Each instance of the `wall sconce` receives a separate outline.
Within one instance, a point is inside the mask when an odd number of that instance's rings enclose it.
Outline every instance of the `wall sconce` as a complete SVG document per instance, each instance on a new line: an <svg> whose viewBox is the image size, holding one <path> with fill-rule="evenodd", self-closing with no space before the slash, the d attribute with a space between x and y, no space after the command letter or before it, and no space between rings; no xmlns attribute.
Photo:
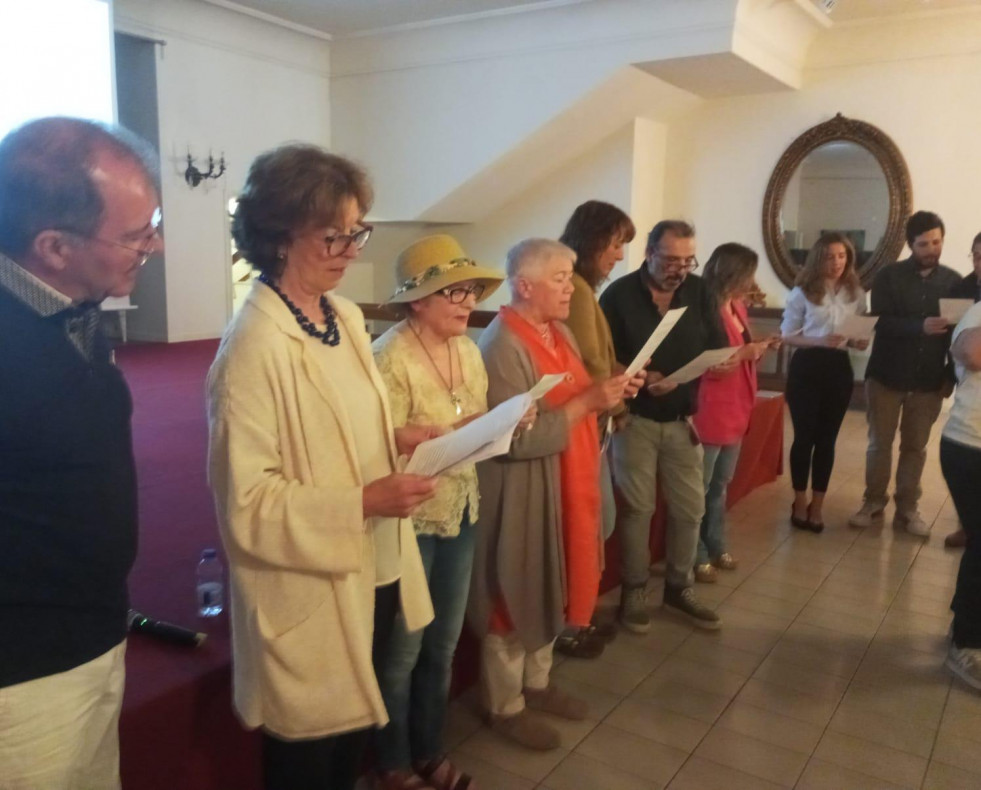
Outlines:
<svg viewBox="0 0 981 790"><path fill-rule="evenodd" d="M192 188L197 187L203 181L209 179L217 179L221 177L226 170L226 166L223 152L217 164L218 168L216 172L216 164L213 155L209 154L208 161L208 170L204 173L194 165L194 159L188 151L187 160L187 167L184 173L185 182Z"/></svg>

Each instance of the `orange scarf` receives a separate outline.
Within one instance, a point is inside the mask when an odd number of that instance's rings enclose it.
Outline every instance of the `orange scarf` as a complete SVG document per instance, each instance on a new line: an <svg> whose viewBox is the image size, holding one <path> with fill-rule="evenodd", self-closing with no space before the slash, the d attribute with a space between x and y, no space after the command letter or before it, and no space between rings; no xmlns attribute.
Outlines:
<svg viewBox="0 0 981 790"><path fill-rule="evenodd" d="M589 414L570 427L568 444L560 456L562 525L566 570L566 621L573 626L589 625L596 606L601 572L601 549L599 467L599 439L595 415ZM520 340L530 355L539 376L554 373L567 373L566 378L543 398L551 410L558 409L593 384L580 358L558 327L553 325L551 333L555 343L554 349L547 346L539 331L511 308L502 307L500 313L502 321Z"/></svg>

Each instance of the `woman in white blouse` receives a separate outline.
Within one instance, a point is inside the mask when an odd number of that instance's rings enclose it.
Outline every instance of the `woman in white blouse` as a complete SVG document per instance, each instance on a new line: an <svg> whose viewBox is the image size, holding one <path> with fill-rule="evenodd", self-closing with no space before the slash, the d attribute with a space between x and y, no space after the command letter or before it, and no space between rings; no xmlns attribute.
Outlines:
<svg viewBox="0 0 981 790"><path fill-rule="evenodd" d="M463 623L473 561L475 524L478 516L477 472L472 464L453 469L440 477L434 497L415 513L413 521L435 611L434 621L423 630L410 632L399 619L378 679L391 721L375 740L377 787L386 790L476 790L476 783L448 762L442 740L454 652ZM397 290L389 302L405 318L374 342L375 360L388 389L395 426L424 423L451 431L487 411L487 375L479 349L466 334L470 315L477 304L495 291L504 279L503 273L478 266L451 236L441 234L423 238L404 249L396 263ZM523 424L529 428L535 415L532 409Z"/></svg>
<svg viewBox="0 0 981 790"><path fill-rule="evenodd" d="M786 393L794 430L794 439L790 453L791 476L795 495L790 520L796 528L819 532L824 528L822 508L834 461L835 441L850 400L854 378L847 348L865 349L869 341L848 339L839 332L847 315L866 313L866 295L861 286L855 265L856 255L852 242L842 233L824 233L813 246L786 302L781 328L784 343L797 348L790 361ZM808 502L808 482L812 494Z"/></svg>

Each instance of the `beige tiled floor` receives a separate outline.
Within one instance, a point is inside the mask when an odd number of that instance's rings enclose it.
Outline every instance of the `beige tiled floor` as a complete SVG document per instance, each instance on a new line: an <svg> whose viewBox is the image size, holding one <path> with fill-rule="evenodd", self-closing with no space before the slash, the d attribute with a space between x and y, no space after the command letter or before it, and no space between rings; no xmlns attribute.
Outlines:
<svg viewBox="0 0 981 790"><path fill-rule="evenodd" d="M622 631L598 661L564 660L554 670L555 681L589 701L592 719L579 723L559 722L564 748L550 753L531 753L508 744L480 724L470 694L452 704L449 734L453 760L477 779L481 790L766 790L870 790L900 788L981 788L981 696L951 680L942 667L950 618L948 608L960 554L943 549L943 538L957 523L938 467L936 430L924 478L923 516L934 523L933 537L925 543L886 526L861 532L847 528L847 515L860 504L863 485L865 438L864 415L849 412L838 443L837 462L825 512L828 529L821 535L799 533L786 523L791 498L787 476L755 492L730 511L730 544L741 565L737 572L723 573L717 585L698 585L697 592L725 618L719 633L700 632L660 610L653 591L654 626L643 638ZM612 613L617 593L605 597L604 604Z"/></svg>

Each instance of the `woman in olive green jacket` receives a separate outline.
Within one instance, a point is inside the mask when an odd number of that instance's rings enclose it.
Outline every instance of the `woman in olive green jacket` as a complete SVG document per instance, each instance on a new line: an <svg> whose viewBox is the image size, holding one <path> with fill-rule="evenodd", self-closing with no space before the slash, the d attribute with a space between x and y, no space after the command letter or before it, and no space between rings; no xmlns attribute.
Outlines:
<svg viewBox="0 0 981 790"><path fill-rule="evenodd" d="M599 201L587 201L576 208L566 225L560 240L576 252L573 279L574 290L566 323L576 339L586 369L595 381L605 380L619 371L608 322L597 301L597 290L609 277L614 267L624 256L623 248L635 237L635 226L627 214L611 204ZM556 642L556 650L575 657L594 658L600 654L605 643L615 636L615 627L611 624L603 624L564 633ZM600 486L602 495L603 539L609 538L614 529L616 513L611 474L606 452L601 457ZM609 417L616 417L626 410L622 402L610 413L600 415L600 434L604 441L613 424Z"/></svg>

